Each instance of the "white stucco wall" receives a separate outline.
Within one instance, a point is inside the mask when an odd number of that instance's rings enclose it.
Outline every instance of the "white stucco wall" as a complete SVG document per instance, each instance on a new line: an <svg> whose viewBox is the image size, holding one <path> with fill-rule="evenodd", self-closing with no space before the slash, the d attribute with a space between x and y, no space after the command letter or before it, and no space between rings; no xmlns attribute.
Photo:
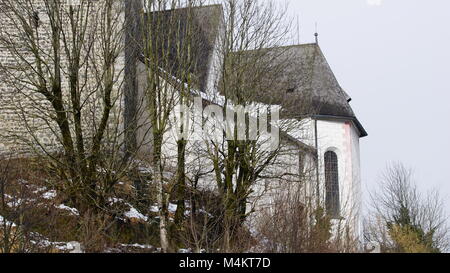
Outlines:
<svg viewBox="0 0 450 273"><path fill-rule="evenodd" d="M335 120L317 120L317 134L319 163L320 189L322 203L325 199L324 157L324 154L328 151L332 151L336 153L338 157L339 185L340 195L341 215L343 219L340 223L344 222L350 224L353 230L355 236L360 236L361 228L360 212L361 200L360 150L359 149L359 134L355 127L351 121ZM334 220L338 224L338 220Z"/></svg>

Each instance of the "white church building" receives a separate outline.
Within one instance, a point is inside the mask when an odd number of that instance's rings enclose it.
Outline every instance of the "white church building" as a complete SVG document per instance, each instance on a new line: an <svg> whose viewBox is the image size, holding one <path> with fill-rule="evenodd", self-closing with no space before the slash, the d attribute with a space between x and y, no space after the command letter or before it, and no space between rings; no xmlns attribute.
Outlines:
<svg viewBox="0 0 450 273"><path fill-rule="evenodd" d="M288 122L290 128L285 131L281 125L276 129L280 131L282 140L288 142L289 155L284 155L283 160L291 161L288 173L302 173L304 166L309 166L309 181L305 189L305 195L314 195L313 199L324 207L337 225L343 221L349 224L357 237L361 236L360 204L361 197L360 138L367 137L367 133L350 106L351 98L340 86L327 61L318 43L316 33L316 43L287 46L265 49L266 53L275 55L281 61L289 59L289 63L278 72L281 78L277 83L269 82L259 95L254 96L254 108L272 106L279 110L281 122ZM194 108L194 112L203 116L212 114L208 106L224 107L224 99L219 86L222 56L219 49L221 41L221 20L216 19L223 17L221 5L201 7L194 12L201 37L205 37L199 47L197 61L200 65L195 72L199 81L196 89L191 92L200 99L200 107ZM136 74L137 97L135 108L145 109L145 99L142 93L145 88L145 66L138 56ZM259 189L265 189L267 194L253 203L253 208L257 210L269 205L272 197L267 186L276 182L270 179L263 179L254 193L258 195ZM177 134L172 130L167 133L168 142L164 146L164 154L172 154L172 158L176 158L176 142ZM140 120L137 136L137 142L144 142L151 125L149 120ZM203 177L204 185L214 184L214 177ZM188 155L188 161L198 162L198 155ZM202 169L212 163L202 156ZM202 131L193 129L194 140L203 139L196 132ZM190 141L188 150L198 145L198 141ZM242 57L253 52L238 52ZM171 14L167 10L164 15Z"/></svg>
<svg viewBox="0 0 450 273"><path fill-rule="evenodd" d="M316 202L323 206L336 223L344 219L351 222L352 228L357 235L361 234L360 211L361 193L360 139L368 135L350 105L351 97L340 86L328 63L317 41L315 43L265 49L267 54L283 59L289 59L289 63L279 72L282 76L278 82L262 82L261 94L254 96L253 104L259 107L275 107L279 112L280 123L272 119L272 129L267 133L280 132L280 142L287 142L286 148L290 152L282 159L289 161L290 170L283 169L284 172L301 174L306 165L310 167L309 180L305 192L314 196ZM195 50L197 66L193 72L197 80L197 87L190 92L200 101L201 113L205 114L205 110L208 106L225 107L219 86L222 56L220 52L222 7L217 5L198 8L195 19L199 30L197 34L204 38ZM131 122L129 117L138 115L137 111L146 109L143 93L145 89L145 65L142 59L143 55L138 46L134 48L128 45L125 50L125 72L127 80L125 84L124 123ZM145 143L141 147L143 153L151 148L150 132L151 125L148 118L140 118L137 131L132 135L136 143ZM167 141L164 145L164 154L173 156L167 156L168 161L176 157L176 134L173 130L167 132ZM211 164L205 156L199 158L198 154L188 153L187 160L201 168L205 168ZM264 207L271 198L270 194L253 203L255 208ZM261 179L261 189L274 182L269 178ZM128 10L125 19L132 20L140 16ZM136 32L139 28L138 23L129 25L128 32ZM187 150L197 148L199 142L191 141ZM126 43L131 44L136 37L127 34ZM0 109L0 116L7 116L7 108ZM202 184L208 184L211 178L206 177L202 178ZM285 130L283 121L288 122L291 128ZM0 118L0 129L6 125ZM0 91L8 88L0 83ZM238 52L243 56L253 52ZM194 123L193 132L197 132ZM0 151L3 146L0 139ZM166 16L172 11L165 11ZM255 189L256 196L260 189ZM197 107L194 112L200 113Z"/></svg>

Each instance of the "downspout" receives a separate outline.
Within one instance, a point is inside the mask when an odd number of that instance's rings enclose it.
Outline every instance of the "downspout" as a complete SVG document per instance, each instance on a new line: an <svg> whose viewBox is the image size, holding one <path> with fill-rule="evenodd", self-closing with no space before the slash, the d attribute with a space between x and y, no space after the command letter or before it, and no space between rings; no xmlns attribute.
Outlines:
<svg viewBox="0 0 450 273"><path fill-rule="evenodd" d="M315 138L316 160L316 208L320 208L320 181L319 174L320 176L319 167L320 166L319 161L320 157L319 156L318 133L318 120L313 115L313 118L315 122L314 126L315 134ZM313 80L315 73L314 75L315 70L314 69L316 65L316 59L317 53L319 49L318 40L318 35L317 30L315 34L316 40L316 45L314 48L314 53L312 62L312 66L310 86L311 90L313 89Z"/></svg>
<svg viewBox="0 0 450 273"><path fill-rule="evenodd" d="M319 166L319 156L318 137L318 128L317 119L314 120L315 139L316 157L316 205L318 209L320 206L320 191Z"/></svg>

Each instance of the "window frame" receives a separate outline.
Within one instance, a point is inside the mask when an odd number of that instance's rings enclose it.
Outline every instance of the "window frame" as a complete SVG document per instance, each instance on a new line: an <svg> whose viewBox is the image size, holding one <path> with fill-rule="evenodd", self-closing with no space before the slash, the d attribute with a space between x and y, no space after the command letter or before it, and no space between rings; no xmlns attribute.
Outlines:
<svg viewBox="0 0 450 273"><path fill-rule="evenodd" d="M325 205L327 213L332 219L341 219L340 214L341 210L340 205L340 190L339 167L339 159L338 155L335 151L329 150L324 154L324 164L325 186Z"/></svg>

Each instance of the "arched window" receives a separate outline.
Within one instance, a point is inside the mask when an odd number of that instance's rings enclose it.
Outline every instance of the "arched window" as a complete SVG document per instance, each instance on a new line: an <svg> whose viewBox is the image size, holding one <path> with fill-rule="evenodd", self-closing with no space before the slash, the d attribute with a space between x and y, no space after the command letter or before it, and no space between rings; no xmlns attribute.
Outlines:
<svg viewBox="0 0 450 273"><path fill-rule="evenodd" d="M339 218L340 214L339 186L338 160L336 153L332 151L325 152L325 177L326 199L326 208L328 215L334 218Z"/></svg>

